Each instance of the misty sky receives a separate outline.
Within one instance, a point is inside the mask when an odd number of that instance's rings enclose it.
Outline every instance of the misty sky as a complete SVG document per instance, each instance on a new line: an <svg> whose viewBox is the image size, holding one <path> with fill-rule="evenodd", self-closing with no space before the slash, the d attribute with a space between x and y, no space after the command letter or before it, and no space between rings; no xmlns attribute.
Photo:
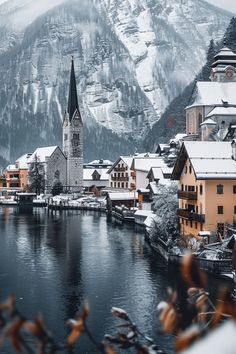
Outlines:
<svg viewBox="0 0 236 354"><path fill-rule="evenodd" d="M213 5L221 7L231 12L236 13L236 0L207 0L208 2L213 4Z"/></svg>

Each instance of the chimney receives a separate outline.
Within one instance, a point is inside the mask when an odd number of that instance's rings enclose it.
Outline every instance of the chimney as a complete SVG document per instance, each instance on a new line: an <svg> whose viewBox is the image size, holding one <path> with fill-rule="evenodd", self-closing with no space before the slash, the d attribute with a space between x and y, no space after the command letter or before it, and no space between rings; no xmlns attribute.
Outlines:
<svg viewBox="0 0 236 354"><path fill-rule="evenodd" d="M231 144L232 148L232 156L233 160L235 160L236 162L236 139L233 139Z"/></svg>

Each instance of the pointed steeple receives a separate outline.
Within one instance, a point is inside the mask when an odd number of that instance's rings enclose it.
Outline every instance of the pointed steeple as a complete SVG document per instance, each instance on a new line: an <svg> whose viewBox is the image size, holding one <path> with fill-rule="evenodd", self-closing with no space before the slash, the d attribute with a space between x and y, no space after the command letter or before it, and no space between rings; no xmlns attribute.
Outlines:
<svg viewBox="0 0 236 354"><path fill-rule="evenodd" d="M70 82L69 93L68 104L68 108L69 120L71 121L74 114L76 110L79 112L78 100L75 75L74 64L74 60L72 55L71 67Z"/></svg>

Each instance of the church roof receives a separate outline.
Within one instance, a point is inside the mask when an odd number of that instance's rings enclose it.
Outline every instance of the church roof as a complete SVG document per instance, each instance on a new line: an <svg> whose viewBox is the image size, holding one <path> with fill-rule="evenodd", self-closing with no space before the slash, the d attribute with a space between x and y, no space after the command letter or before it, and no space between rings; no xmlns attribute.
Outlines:
<svg viewBox="0 0 236 354"><path fill-rule="evenodd" d="M217 123L213 120L210 118L209 118L205 120L200 124L200 126L207 125L217 125Z"/></svg>
<svg viewBox="0 0 236 354"><path fill-rule="evenodd" d="M219 115L222 116L224 115L229 116L236 116L236 107L217 107L213 109L207 116L208 117Z"/></svg>
<svg viewBox="0 0 236 354"><path fill-rule="evenodd" d="M51 156L57 148L59 146L50 146L48 147L37 148L34 152L30 157L28 160L28 163L33 163L36 155L39 160L39 162L43 162L42 163L46 162L46 158L52 157Z"/></svg>
<svg viewBox="0 0 236 354"><path fill-rule="evenodd" d="M223 47L215 56L215 61L212 65L213 68L219 65L231 65L235 66L236 64L236 55L232 50L227 47Z"/></svg>
<svg viewBox="0 0 236 354"><path fill-rule="evenodd" d="M74 61L72 57L71 65L70 82L69 91L68 106L67 111L69 115L69 120L71 121L76 110L79 112L78 98L77 93L76 83L74 65Z"/></svg>
<svg viewBox="0 0 236 354"><path fill-rule="evenodd" d="M230 105L236 106L236 82L217 82L203 81L199 81L196 85L196 93L194 101L188 108L194 106L223 106L223 101L227 102Z"/></svg>

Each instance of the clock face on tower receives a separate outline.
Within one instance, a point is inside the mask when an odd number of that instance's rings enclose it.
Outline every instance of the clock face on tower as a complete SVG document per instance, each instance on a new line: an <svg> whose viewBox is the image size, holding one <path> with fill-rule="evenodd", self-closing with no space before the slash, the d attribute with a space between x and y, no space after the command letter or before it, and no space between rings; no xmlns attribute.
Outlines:
<svg viewBox="0 0 236 354"><path fill-rule="evenodd" d="M233 71L231 70L227 70L226 73L227 78L230 78L228 79L232 78L233 75Z"/></svg>

